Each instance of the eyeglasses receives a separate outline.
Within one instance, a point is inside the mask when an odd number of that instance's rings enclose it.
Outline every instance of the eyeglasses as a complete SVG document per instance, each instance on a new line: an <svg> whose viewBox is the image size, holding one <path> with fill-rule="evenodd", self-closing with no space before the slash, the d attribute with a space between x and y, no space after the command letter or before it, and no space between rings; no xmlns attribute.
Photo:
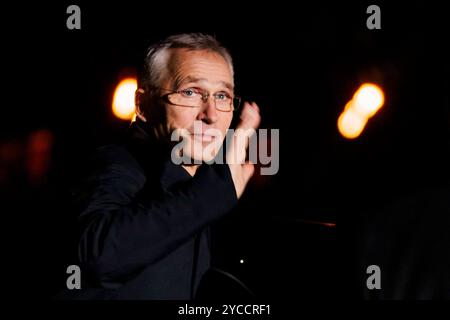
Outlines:
<svg viewBox="0 0 450 320"><path fill-rule="evenodd" d="M158 88L166 91L170 91L170 92L160 97L170 104L185 107L198 108L202 107L204 103L208 101L210 93L206 93L200 90L195 88L190 88L176 91L160 88ZM233 96L223 91L212 94L215 104L216 110L227 112L234 111L238 109L241 101L241 97Z"/></svg>

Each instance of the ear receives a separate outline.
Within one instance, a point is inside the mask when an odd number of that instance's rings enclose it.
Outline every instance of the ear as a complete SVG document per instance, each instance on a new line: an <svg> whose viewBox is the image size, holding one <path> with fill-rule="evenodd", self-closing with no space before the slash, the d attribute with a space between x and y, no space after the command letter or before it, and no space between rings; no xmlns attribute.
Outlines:
<svg viewBox="0 0 450 320"><path fill-rule="evenodd" d="M141 88L138 88L135 92L135 100L136 116L138 117L145 122L147 121L142 113L142 108L141 107L143 103L144 98L145 90Z"/></svg>
<svg viewBox="0 0 450 320"><path fill-rule="evenodd" d="M142 96L145 92L145 90L141 88L138 88L135 92L135 106L138 107L141 105L142 100Z"/></svg>

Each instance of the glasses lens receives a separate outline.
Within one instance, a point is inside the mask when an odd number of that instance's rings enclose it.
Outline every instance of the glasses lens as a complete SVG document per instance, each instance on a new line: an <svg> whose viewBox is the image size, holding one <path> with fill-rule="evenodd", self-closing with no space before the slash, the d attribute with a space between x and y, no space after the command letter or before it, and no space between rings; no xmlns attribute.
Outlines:
<svg viewBox="0 0 450 320"><path fill-rule="evenodd" d="M167 99L169 103L180 106L189 107L194 107L198 108L203 106L204 103L202 95L200 93L182 92L184 93L177 92L167 95ZM240 102L240 97L235 97L233 98L220 95L215 98L215 105L218 110L227 112L238 109Z"/></svg>
<svg viewBox="0 0 450 320"><path fill-rule="evenodd" d="M202 96L200 94L196 94L194 93L190 95L181 93L172 93L167 96L170 103L175 105L189 107L201 107L203 102L202 100Z"/></svg>
<svg viewBox="0 0 450 320"><path fill-rule="evenodd" d="M232 101L230 99L222 100L217 100L216 98L215 102L216 104L216 108L221 111L231 111L232 109Z"/></svg>

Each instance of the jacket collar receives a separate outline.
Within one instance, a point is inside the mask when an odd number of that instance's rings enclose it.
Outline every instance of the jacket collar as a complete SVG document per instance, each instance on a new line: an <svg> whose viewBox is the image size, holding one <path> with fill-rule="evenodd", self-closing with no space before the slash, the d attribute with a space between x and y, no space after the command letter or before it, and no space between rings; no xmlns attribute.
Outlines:
<svg viewBox="0 0 450 320"><path fill-rule="evenodd" d="M192 177L181 165L177 165L172 162L170 157L171 151L170 145L164 143L157 139L153 133L153 130L145 122L136 117L136 121L132 122L129 128L126 138L125 145L137 160L146 173L147 177L158 177L161 187L166 191L175 185L188 180Z"/></svg>

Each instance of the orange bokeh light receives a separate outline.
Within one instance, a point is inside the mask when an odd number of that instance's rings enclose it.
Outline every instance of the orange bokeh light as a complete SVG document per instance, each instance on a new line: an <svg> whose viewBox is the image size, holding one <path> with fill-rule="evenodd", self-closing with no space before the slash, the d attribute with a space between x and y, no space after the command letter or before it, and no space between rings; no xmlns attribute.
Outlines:
<svg viewBox="0 0 450 320"><path fill-rule="evenodd" d="M114 95L112 106L112 110L115 116L123 120L132 120L135 115L135 92L137 89L137 80L134 78L126 78L120 82L117 86L115 90Z"/></svg>
<svg viewBox="0 0 450 320"><path fill-rule="evenodd" d="M358 137L362 132L367 122L367 118L362 117L357 113L356 113L354 109L350 107L343 112L338 119L338 127L339 131L345 138L350 139L354 139ZM352 100L348 104L352 105Z"/></svg>
<svg viewBox="0 0 450 320"><path fill-rule="evenodd" d="M373 116L384 104L384 94L380 87L374 84L367 83L364 84L358 89L353 98L353 107L362 117L369 118Z"/></svg>
<svg viewBox="0 0 450 320"><path fill-rule="evenodd" d="M384 105L384 94L382 89L377 85L370 83L365 83L357 90L353 97L353 99L348 102L338 119L338 129L342 136L348 139L355 139L362 133L368 120L377 113L377 111Z"/></svg>

